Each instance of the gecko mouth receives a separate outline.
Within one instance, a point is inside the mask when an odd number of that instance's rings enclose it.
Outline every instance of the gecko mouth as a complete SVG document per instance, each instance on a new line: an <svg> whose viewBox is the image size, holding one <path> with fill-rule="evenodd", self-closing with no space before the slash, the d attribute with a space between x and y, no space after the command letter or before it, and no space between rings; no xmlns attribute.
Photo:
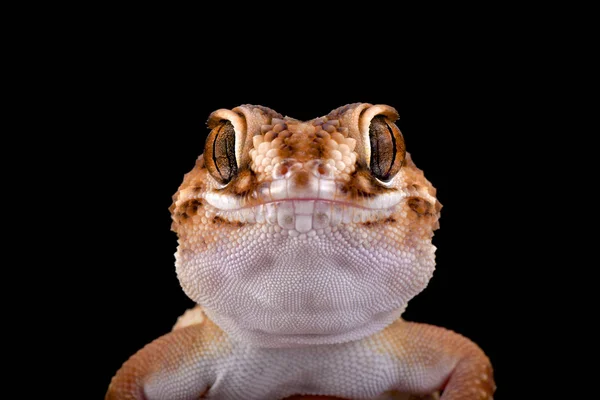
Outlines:
<svg viewBox="0 0 600 400"><path fill-rule="evenodd" d="M351 196L340 189L340 184L333 179L319 178L308 176L299 185L297 179L279 179L260 184L249 196L244 197L236 196L230 193L215 191L206 194L205 199L218 216L226 221L250 224L262 224L273 227L276 232L285 231L292 235L315 234L328 229L334 229L341 224L362 223L372 223L388 219L398 203L402 200L403 196L401 192L393 190L369 196Z"/></svg>
<svg viewBox="0 0 600 400"><path fill-rule="evenodd" d="M362 206L346 202L315 199L287 199L285 200L272 201L262 204L229 211L217 211L217 215L227 221L234 222L264 224L272 227L277 232L286 231L292 236L303 234L311 235L327 231L342 224L365 223L387 220L392 213L393 208L379 209L372 209Z"/></svg>
<svg viewBox="0 0 600 400"><path fill-rule="evenodd" d="M242 196L218 190L206 193L205 200L213 207L223 212L240 211L247 208L253 208L257 206L290 201L318 201L371 210L382 210L391 208L400 202L402 198L402 192L394 190L385 191L375 194L357 194L353 196L341 189L344 183L333 179L309 177L302 178L300 185L295 178L279 179L262 183L247 196Z"/></svg>

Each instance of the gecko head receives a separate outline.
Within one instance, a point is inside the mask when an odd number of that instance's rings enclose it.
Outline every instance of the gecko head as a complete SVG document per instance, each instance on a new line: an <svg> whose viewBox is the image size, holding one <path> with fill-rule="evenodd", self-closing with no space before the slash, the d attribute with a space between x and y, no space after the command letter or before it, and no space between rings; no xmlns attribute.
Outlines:
<svg viewBox="0 0 600 400"><path fill-rule="evenodd" d="M268 108L248 105L213 112L208 121L210 131L202 154L175 195L172 207L173 227L179 238L176 262L178 277L187 295L203 306L211 319L234 337L262 346L273 347L334 343L358 339L382 329L399 317L409 300L425 288L433 273L435 248L430 241L437 226L441 206L435 196L435 190L412 161L406 150L403 136L395 124L398 114L392 107L361 103L340 107L324 117L304 122L285 117Z"/></svg>

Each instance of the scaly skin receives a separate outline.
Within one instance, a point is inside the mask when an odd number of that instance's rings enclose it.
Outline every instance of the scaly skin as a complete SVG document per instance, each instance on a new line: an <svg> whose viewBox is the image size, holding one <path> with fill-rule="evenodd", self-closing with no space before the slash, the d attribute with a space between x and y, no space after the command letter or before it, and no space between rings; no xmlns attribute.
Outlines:
<svg viewBox="0 0 600 400"><path fill-rule="evenodd" d="M491 366L485 354L472 341L446 329L405 321L399 318L408 301L426 287L434 269L433 231L437 229L440 207L433 188L405 151L403 138L394 123L397 112L386 105L352 104L332 111L328 116L306 122L286 118L263 106L243 106L214 112L209 119L210 134L204 152L175 195L172 208L173 228L178 234L177 273L185 293L201 305L180 318L173 331L145 347L127 361L112 380L105 399L281 399L299 395L349 399L436 398L442 390L441 400L491 399L495 389Z"/></svg>

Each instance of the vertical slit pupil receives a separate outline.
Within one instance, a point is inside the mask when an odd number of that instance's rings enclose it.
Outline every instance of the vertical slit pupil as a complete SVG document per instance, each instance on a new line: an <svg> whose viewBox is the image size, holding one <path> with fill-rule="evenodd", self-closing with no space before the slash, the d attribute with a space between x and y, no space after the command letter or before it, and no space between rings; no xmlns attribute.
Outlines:
<svg viewBox="0 0 600 400"><path fill-rule="evenodd" d="M388 130L389 136L391 138L392 144L392 154L393 156L390 163L385 175L388 177L390 176L391 170L394 164L397 150L396 145L396 139L391 127L384 121Z"/></svg>

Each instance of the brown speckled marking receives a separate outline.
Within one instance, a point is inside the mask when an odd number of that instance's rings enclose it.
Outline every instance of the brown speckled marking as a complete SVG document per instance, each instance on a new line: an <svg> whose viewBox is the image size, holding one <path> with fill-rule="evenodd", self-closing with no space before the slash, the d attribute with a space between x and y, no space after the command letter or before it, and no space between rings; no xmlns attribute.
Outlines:
<svg viewBox="0 0 600 400"><path fill-rule="evenodd" d="M172 221L171 230L177 232L178 227L183 223L190 220L190 216L187 212L188 204L177 206L177 201L179 200L183 193L191 191L195 197L203 192L206 188L204 182L206 178L207 171L204 165L204 160L202 154L200 156L196 161L195 166L189 173L185 174L183 182L176 193L172 197L173 202L169 208L172 216ZM197 208L204 206L200 199L192 199L200 202L194 204L197 206L194 215L198 214Z"/></svg>
<svg viewBox="0 0 600 400"><path fill-rule="evenodd" d="M390 216L385 219L381 220L369 221L359 224L361 225L368 228L374 228L379 227L383 224L393 224L397 222L397 220L392 216Z"/></svg>
<svg viewBox="0 0 600 400"><path fill-rule="evenodd" d="M214 218L213 216L212 223L215 224L223 224L227 223L227 221L223 219L223 218L219 216L215 216Z"/></svg>
<svg viewBox="0 0 600 400"><path fill-rule="evenodd" d="M302 124L293 124L291 123L287 126L292 135L284 138L284 151L285 157L290 157L298 161L302 162L314 159L321 158L325 152L323 140L313 132L303 133L300 129L301 126L307 125L311 125L310 123Z"/></svg>
<svg viewBox="0 0 600 400"><path fill-rule="evenodd" d="M174 226L176 227L186 222L189 218L189 217L185 212L181 211L175 211L172 216Z"/></svg>
<svg viewBox="0 0 600 400"><path fill-rule="evenodd" d="M192 199L181 205L185 207L185 211L188 216L193 216L198 214L198 210L203 206L202 200L198 199Z"/></svg>
<svg viewBox="0 0 600 400"><path fill-rule="evenodd" d="M377 182L376 178L374 178L368 170L359 167L351 176L350 180L346 182L338 182L340 192L344 194L348 194L352 200L357 199L373 197L377 195L398 190L395 188L387 188Z"/></svg>
<svg viewBox="0 0 600 400"><path fill-rule="evenodd" d="M172 215L174 225L184 224L192 220L193 217L199 214L199 210L203 207L203 203L201 199L191 199L184 202L177 207L174 202L170 208Z"/></svg>
<svg viewBox="0 0 600 400"><path fill-rule="evenodd" d="M214 216L211 222L214 224L220 225L224 227L227 226L240 228L246 225L245 223L238 221L230 221L226 220L219 216Z"/></svg>
<svg viewBox="0 0 600 400"><path fill-rule="evenodd" d="M431 203L421 198L417 197L411 197L407 199L407 203L410 209L417 213L419 216L426 215L432 215L433 207Z"/></svg>
<svg viewBox="0 0 600 400"><path fill-rule="evenodd" d="M412 196L407 199L406 203L408 207L411 211L409 212L408 217L412 219L417 219L422 218L427 224L432 223L432 229L435 230L439 228L439 217L442 206L440 202L436 200L434 205L428 201L420 197L416 196Z"/></svg>
<svg viewBox="0 0 600 400"><path fill-rule="evenodd" d="M325 143L322 137L329 137L323 132L316 133L312 132L305 133L301 130L312 124L308 123L301 123L294 121L288 121L284 124L278 124L273 127L274 131L272 130L264 134L264 141L269 142L277 138L283 141L277 155L283 159L289 158L301 162L319 158L323 158L326 153L325 148Z"/></svg>

